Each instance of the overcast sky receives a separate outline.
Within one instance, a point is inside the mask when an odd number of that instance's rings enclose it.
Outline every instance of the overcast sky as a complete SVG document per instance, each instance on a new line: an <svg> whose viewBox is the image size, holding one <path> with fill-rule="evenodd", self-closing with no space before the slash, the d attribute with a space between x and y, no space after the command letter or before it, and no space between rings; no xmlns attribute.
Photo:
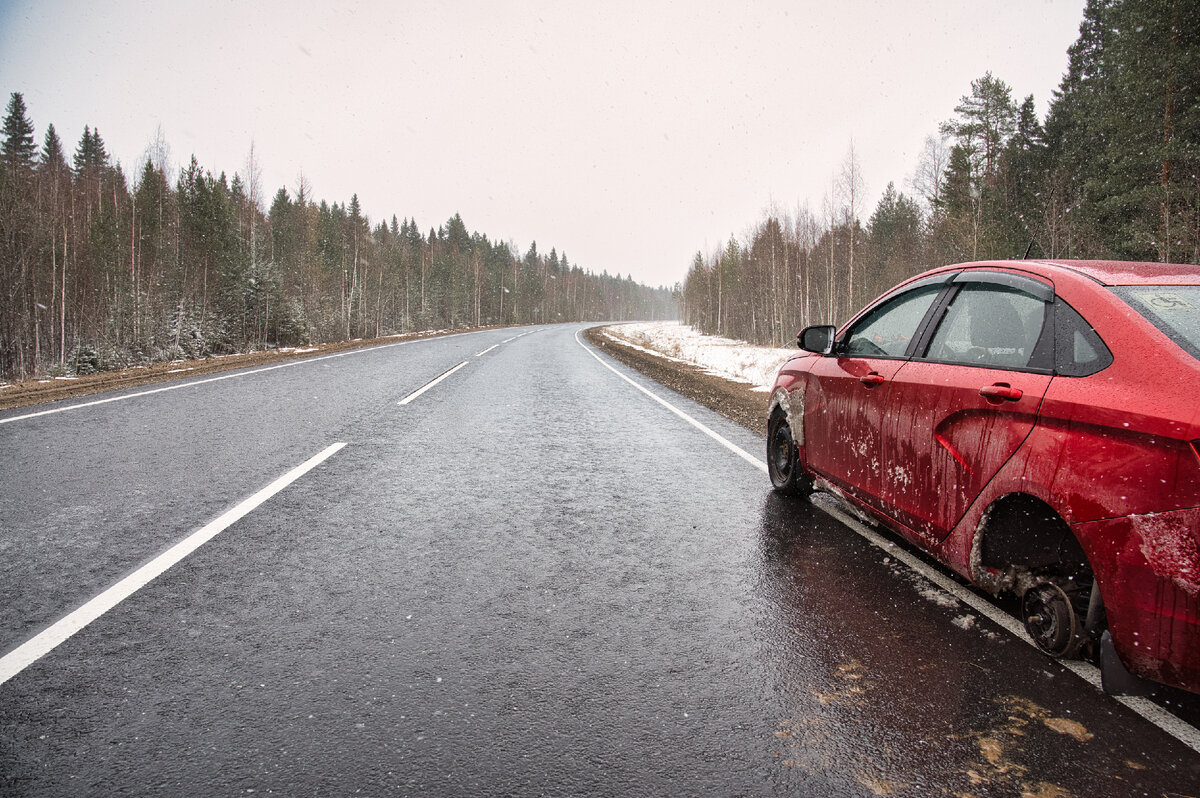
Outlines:
<svg viewBox="0 0 1200 798"><path fill-rule="evenodd" d="M497 240L565 252L573 264L658 285L682 281L696 251L709 252L758 222L770 203L789 209L807 201L817 213L853 141L866 180L865 220L889 180L905 191L924 139L949 117L972 81L989 71L1012 86L1015 100L1034 93L1042 116L1066 66L1066 49L1077 38L1084 0L704 2L339 2L335 9L301 1L0 2L0 91L23 92L39 145L50 122L72 153L86 124L95 127L132 180L160 125L177 168L193 155L210 171L244 172L252 141L260 164L266 201L283 185L293 192L302 172L318 199L346 203L355 192L371 220L413 217L425 233L459 212L469 228Z"/></svg>

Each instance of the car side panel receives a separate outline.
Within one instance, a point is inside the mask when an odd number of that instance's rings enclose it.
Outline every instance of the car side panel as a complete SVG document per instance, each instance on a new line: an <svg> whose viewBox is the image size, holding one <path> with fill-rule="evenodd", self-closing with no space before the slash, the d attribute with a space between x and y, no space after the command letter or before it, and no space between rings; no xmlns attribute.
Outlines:
<svg viewBox="0 0 1200 798"><path fill-rule="evenodd" d="M1005 370L911 361L894 378L882 434L884 458L883 497L901 523L917 532L928 547L946 538L984 487L1033 430L1040 401L1052 378L1047 375ZM1020 390L1020 399L988 399L979 392L993 385Z"/></svg>
<svg viewBox="0 0 1200 798"><path fill-rule="evenodd" d="M1045 396L1038 425L1014 458L1000 471L937 553L957 570L985 587L1000 575L982 567L977 560L980 528L986 525L987 507L1006 494L1025 493L1045 501L1068 523L1087 556L1099 585L1115 647L1128 668L1138 675L1200 692L1200 452L1187 438L1198 431L1192 425L1148 412L1119 412L1113 405L1137 408L1140 404L1114 386L1127 384L1118 367L1110 373L1084 378L1055 377ZM1183 381L1159 388L1154 394L1167 405L1188 401L1187 396L1200 394L1200 387ZM1140 402L1144 411L1153 410L1157 401Z"/></svg>
<svg viewBox="0 0 1200 798"><path fill-rule="evenodd" d="M805 394L804 409L804 434L806 462L810 470L828 479L831 483L875 507L879 506L882 489L881 470L881 425L892 378L905 361L900 360L848 357L819 357L809 366L810 382Z"/></svg>
<svg viewBox="0 0 1200 798"><path fill-rule="evenodd" d="M1125 396L1124 382L1117 384L1094 378L1079 380L1056 378L1043 403L1043 424L1061 429L1064 434L1062 461L1071 465L1057 472L1052 488L1073 519L1079 522L1200 506L1200 474L1196 454L1186 437L1194 432L1190 426L1156 410L1151 393L1162 393L1175 400L1195 402L1200 392L1200 381L1191 397L1177 395L1175 390L1141 392L1142 396Z"/></svg>
<svg viewBox="0 0 1200 798"><path fill-rule="evenodd" d="M1023 493L1043 501L1061 513L1062 509L1050 488L1062 460L1064 434L1038 423L1017 450L983 488L948 535L935 549L936 556L959 574L981 586L996 591L1001 574L983 568L979 561L980 533L987 523L989 510L999 499L1014 493ZM1071 522L1070 517L1064 515L1064 521Z"/></svg>

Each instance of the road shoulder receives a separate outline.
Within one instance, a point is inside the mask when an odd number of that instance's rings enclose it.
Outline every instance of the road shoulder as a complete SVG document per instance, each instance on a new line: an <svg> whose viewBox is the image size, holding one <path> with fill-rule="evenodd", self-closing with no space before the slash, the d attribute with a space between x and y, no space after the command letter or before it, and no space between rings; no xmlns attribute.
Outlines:
<svg viewBox="0 0 1200 798"><path fill-rule="evenodd" d="M752 386L710 374L703 367L652 354L621 341L619 337L608 334L611 326L596 326L584 331L583 336L589 344L649 378L755 432L765 435L767 393L754 390Z"/></svg>

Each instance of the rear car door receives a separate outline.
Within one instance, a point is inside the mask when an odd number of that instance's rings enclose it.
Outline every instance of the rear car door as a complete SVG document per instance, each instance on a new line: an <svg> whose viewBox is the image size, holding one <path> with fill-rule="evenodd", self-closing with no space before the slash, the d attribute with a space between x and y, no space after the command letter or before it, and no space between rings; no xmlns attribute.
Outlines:
<svg viewBox="0 0 1200 798"><path fill-rule="evenodd" d="M918 542L929 546L945 538L1000 467L1012 456L1034 427L1039 407L1053 374L1053 287L1040 281L1006 273L964 272L956 277L953 291L918 353L893 378L882 430L882 496L894 518L915 533Z"/></svg>
<svg viewBox="0 0 1200 798"><path fill-rule="evenodd" d="M884 299L865 312L838 337L833 354L817 359L810 369L810 383L806 393L804 422L805 448L808 467L826 478L830 483L879 508L882 489L881 470L881 425L892 378L908 357L935 299L944 288L945 278L934 283L917 286Z"/></svg>

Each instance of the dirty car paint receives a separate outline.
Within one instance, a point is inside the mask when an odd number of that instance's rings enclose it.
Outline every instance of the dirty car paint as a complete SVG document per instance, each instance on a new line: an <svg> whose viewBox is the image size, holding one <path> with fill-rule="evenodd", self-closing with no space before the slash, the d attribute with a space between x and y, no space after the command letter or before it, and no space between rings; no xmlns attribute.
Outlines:
<svg viewBox="0 0 1200 798"><path fill-rule="evenodd" d="M1058 261L964 263L916 276L861 312L837 333L842 348L877 310L912 286L945 276L945 286L904 354L868 359L848 358L838 352L790 361L775 386L807 398L802 410L805 441L797 460L822 485L832 485L859 509L925 549L960 574L992 592L1023 589L1038 578L1036 557L1022 563L1018 541L999 548L1018 559L1010 565L984 561L982 546L1015 496L1044 509L1043 525L1053 518L1074 536L1100 589L1109 629L1121 660L1134 674L1200 693L1200 402L1200 361L1123 302L1111 286L1200 285L1200 267L1176 264ZM942 346L934 357L932 341L952 337L936 332L963 285L971 285L976 304L990 279L997 295L1035 285L1021 300L1027 306L1045 302L1046 314L1026 313L1017 345L981 351L973 362L963 346ZM1057 309L1063 304L1090 326L1070 337ZM1090 369L1063 359L1092 357L1096 348L1112 359L1093 358Z"/></svg>

